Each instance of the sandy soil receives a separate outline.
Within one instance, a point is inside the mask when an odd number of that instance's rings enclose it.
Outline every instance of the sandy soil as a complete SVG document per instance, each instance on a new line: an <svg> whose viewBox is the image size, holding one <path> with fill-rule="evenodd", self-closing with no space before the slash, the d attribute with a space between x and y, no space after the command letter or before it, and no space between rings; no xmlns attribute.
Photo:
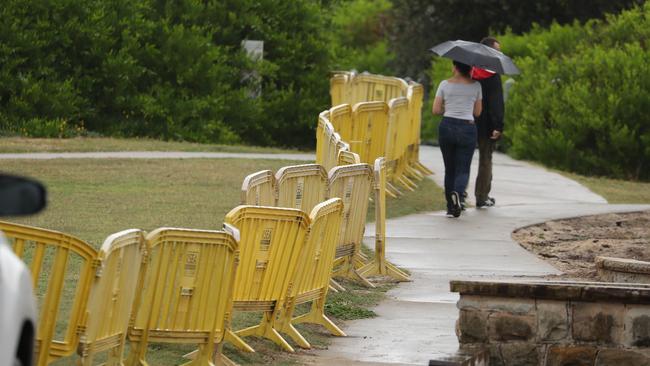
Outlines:
<svg viewBox="0 0 650 366"><path fill-rule="evenodd" d="M597 278L594 262L596 256L605 256L650 261L650 211L632 213L600 215L548 222L540 225L528 227L517 230L513 233L513 239L525 248L551 264L566 274L561 277L593 280Z"/></svg>

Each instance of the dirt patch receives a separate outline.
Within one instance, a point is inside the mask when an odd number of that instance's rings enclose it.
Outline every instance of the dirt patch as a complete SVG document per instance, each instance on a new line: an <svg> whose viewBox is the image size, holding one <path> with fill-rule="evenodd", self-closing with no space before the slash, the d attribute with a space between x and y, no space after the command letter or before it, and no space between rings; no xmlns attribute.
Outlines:
<svg viewBox="0 0 650 366"><path fill-rule="evenodd" d="M564 220L552 221L539 225L523 228L515 231L512 235L513 239L526 249L534 253L542 259L548 262L565 273L564 278L573 278L593 280L597 278L594 262L596 256L606 256L639 260L644 261L650 261L650 211L628 213L596 215Z"/></svg>

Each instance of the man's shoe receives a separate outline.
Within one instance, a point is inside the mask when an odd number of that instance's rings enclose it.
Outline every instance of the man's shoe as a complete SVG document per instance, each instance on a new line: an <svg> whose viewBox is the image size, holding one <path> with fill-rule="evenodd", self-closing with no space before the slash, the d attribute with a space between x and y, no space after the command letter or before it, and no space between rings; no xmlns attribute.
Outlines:
<svg viewBox="0 0 650 366"><path fill-rule="evenodd" d="M493 207L495 204L495 200L492 198L488 197L488 199L484 201L480 202L477 201L476 206L477 208L488 207Z"/></svg>
<svg viewBox="0 0 650 366"><path fill-rule="evenodd" d="M450 214L454 217L459 217L461 214L462 209L460 197L458 193L454 191L451 194L452 207L448 210Z"/></svg>

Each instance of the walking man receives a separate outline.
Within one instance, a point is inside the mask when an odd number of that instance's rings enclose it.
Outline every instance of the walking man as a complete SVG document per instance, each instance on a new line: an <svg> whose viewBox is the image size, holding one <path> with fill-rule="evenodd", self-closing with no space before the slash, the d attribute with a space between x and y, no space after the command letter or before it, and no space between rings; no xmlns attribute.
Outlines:
<svg viewBox="0 0 650 366"><path fill-rule="evenodd" d="M479 164L478 173L475 185L476 208L495 206L495 199L489 196L491 188L492 174L492 155L496 141L502 136L503 128L504 106L502 85L500 75L491 71L474 67L472 70L472 78L480 82L483 94L481 115L476 119L479 154ZM500 51L500 43L494 38L490 37L486 37L480 43Z"/></svg>

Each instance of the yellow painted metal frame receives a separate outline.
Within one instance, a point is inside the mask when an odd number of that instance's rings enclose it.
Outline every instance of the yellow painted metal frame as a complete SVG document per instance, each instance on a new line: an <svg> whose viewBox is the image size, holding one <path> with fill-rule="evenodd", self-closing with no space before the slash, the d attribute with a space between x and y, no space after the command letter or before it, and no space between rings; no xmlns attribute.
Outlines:
<svg viewBox="0 0 650 366"><path fill-rule="evenodd" d="M405 176L405 171L407 163L405 154L407 145L408 129L410 126L410 115L408 109L408 100L405 98L396 98L389 101L389 123L386 146L387 172L389 181L395 182L407 190L412 191L418 186Z"/></svg>
<svg viewBox="0 0 650 366"><path fill-rule="evenodd" d="M221 231L198 230L171 228L160 228L147 235L148 261L138 282L138 299L129 333L131 348L127 361L127 365L148 365L146 359L147 345L152 342L161 343L199 344L199 350L192 361L185 365L215 365L215 360L225 363L231 363L221 352L222 343L229 330L232 310L232 294L239 253L236 232L232 234Z"/></svg>
<svg viewBox="0 0 650 366"><path fill-rule="evenodd" d="M286 302L285 309L276 320L274 327L290 336L301 348L311 348L310 344L295 328L292 324L301 323L310 323L322 325L336 336L345 336L344 332L323 313L332 272L332 266L340 232L343 208L343 204L341 198L334 198L316 205L309 216L311 221L309 232L299 258L294 276L294 285ZM309 312L300 316L293 318L296 305L312 302Z"/></svg>
<svg viewBox="0 0 650 366"><path fill-rule="evenodd" d="M98 252L87 243L73 236L56 231L5 222L0 222L0 229L12 244L15 254L24 260L30 269L35 292L39 288L38 281L44 269L43 264L48 247L54 251L53 262L48 275L46 291L40 304L40 309L35 348L37 355L35 361L35 365L44 366L59 358L71 355L75 352L80 336L84 332L86 324L85 311L91 285L99 265L97 258ZM66 323L64 339L55 339L55 330L59 314L60 303L62 299L67 265L72 261L72 255L78 255L81 262L79 268L75 293ZM30 259L25 256L27 247L33 245L34 249Z"/></svg>
<svg viewBox="0 0 650 366"><path fill-rule="evenodd" d="M340 150L339 153L337 161L337 166L344 165L358 164L362 162L358 154L350 151Z"/></svg>
<svg viewBox="0 0 650 366"><path fill-rule="evenodd" d="M388 107L386 103L382 102L365 102L355 104L353 108L353 128L354 134L351 141L349 141L351 150L359 154L362 163L372 164L376 157L385 155L386 141L386 136L388 125Z"/></svg>
<svg viewBox="0 0 650 366"><path fill-rule="evenodd" d="M375 228L375 256L372 261L359 269L359 273L365 277L376 275L390 276L398 281L410 281L409 276L391 263L386 260L386 234L385 230L386 224L386 201L385 197L386 183L386 167L384 158L379 158L375 160L374 169L374 190L376 219Z"/></svg>
<svg viewBox="0 0 650 366"><path fill-rule="evenodd" d="M334 263L334 275L354 279L369 287L375 287L356 270L362 265L363 259L361 249L370 194L372 187L373 173L370 165L363 163L336 167L330 170L328 175L329 185L329 198L339 197L343 200L344 207L343 220Z"/></svg>
<svg viewBox="0 0 650 366"><path fill-rule="evenodd" d="M136 229L130 229L110 235L104 242L99 251L100 266L91 288L86 312L87 322L86 330L81 336L77 350L80 357L79 365L93 365L94 357L100 352L108 351L108 358L105 364L109 366L121 366L126 336L133 303L135 298L137 287L137 280L142 263L145 258L146 248L143 231Z"/></svg>
<svg viewBox="0 0 650 366"><path fill-rule="evenodd" d="M341 105L336 105L329 110L329 120L333 127L336 132L340 135L341 139L349 143L353 140L354 133L353 130L354 129L352 117L352 106L349 104L339 104Z"/></svg>
<svg viewBox="0 0 650 366"><path fill-rule="evenodd" d="M235 311L263 311L264 315L259 325L236 331L237 336L257 335L271 340L289 352L295 351L274 326L274 321L279 315L293 286L294 275L300 253L304 244L310 222L308 215L298 209L248 206L237 206L226 215L224 228L238 228L241 234L240 244L241 260L237 273L233 297ZM251 347L231 333L226 339L240 349L252 351Z"/></svg>
<svg viewBox="0 0 650 366"><path fill-rule="evenodd" d="M280 207L286 207L299 209L305 212L310 212L318 203L322 202L326 199L328 180L326 171L320 164L301 164L303 165L285 166L278 170L275 176L277 184L277 201L275 206Z"/></svg>
<svg viewBox="0 0 650 366"><path fill-rule="evenodd" d="M242 184L241 193L241 204L244 204L260 206L275 206L277 202L277 183L273 172L269 170L264 170L251 174L245 177Z"/></svg>

